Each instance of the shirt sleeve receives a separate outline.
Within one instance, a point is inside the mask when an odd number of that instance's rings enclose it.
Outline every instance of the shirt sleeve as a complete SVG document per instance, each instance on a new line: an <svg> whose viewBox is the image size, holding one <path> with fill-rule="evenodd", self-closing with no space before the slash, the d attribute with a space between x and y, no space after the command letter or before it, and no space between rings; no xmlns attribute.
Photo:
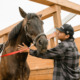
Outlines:
<svg viewBox="0 0 80 80"><path fill-rule="evenodd" d="M64 58L66 49L67 49L67 46L63 43L61 43L56 47L46 51L45 53L38 53L37 50L33 50L31 48L29 54L33 56L45 59L60 59Z"/></svg>

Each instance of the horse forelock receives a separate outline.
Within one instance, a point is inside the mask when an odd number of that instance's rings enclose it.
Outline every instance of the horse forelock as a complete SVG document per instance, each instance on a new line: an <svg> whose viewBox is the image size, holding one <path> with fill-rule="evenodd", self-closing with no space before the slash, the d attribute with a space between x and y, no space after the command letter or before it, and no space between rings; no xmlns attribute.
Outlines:
<svg viewBox="0 0 80 80"><path fill-rule="evenodd" d="M26 25L27 21L33 18L39 18L37 14L33 13L28 13L24 19L22 25L24 28Z"/></svg>

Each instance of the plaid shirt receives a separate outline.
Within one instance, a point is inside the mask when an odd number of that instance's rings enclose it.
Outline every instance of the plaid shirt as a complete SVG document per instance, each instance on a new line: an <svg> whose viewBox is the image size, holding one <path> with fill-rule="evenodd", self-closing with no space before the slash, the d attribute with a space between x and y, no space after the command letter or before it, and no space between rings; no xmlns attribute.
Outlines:
<svg viewBox="0 0 80 80"><path fill-rule="evenodd" d="M80 72L79 67L79 54L77 48L73 39L70 39L63 41L60 43L59 44L59 45L54 48L53 48L49 50L46 51L48 52L38 54L36 50L30 50L30 55L45 59L54 59L54 69L53 76L53 80L79 80L79 76Z"/></svg>

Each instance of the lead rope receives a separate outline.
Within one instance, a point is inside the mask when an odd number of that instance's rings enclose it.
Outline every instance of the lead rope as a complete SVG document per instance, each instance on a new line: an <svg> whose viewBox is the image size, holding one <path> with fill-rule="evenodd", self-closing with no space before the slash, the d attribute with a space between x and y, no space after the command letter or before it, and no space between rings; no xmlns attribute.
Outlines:
<svg viewBox="0 0 80 80"><path fill-rule="evenodd" d="M30 47L25 49L16 51L10 53L4 54L6 55L0 55L0 57L1 57L9 56L14 54L21 53L23 51L27 49L29 49L34 45L33 43ZM4 52L2 50L1 54ZM48 40L49 42L49 39ZM4 46L5 48L5 45ZM4 51L4 48L3 49ZM1 58L0 58L0 59L1 59Z"/></svg>

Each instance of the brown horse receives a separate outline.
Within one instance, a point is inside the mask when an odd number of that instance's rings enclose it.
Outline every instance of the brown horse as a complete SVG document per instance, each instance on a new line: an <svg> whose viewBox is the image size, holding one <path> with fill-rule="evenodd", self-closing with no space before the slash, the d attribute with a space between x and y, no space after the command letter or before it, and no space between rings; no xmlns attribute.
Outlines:
<svg viewBox="0 0 80 80"><path fill-rule="evenodd" d="M31 46L29 45L34 42L35 46L37 47L37 51L40 53L41 53L47 50L47 39L44 33L42 32L44 32L43 29L43 23L40 19L40 16L39 16L34 13L28 13L28 14L25 12L20 8L19 8L21 16L24 18L18 25L14 27L10 33L9 32L8 40L5 45L4 50L2 55L15 51L17 51L17 48L18 44L22 44L24 42L27 46ZM28 54L29 53L20 53L18 54L17 54L5 57L2 57L0 67L0 80L28 80L29 78L30 70L28 65L26 61Z"/></svg>

